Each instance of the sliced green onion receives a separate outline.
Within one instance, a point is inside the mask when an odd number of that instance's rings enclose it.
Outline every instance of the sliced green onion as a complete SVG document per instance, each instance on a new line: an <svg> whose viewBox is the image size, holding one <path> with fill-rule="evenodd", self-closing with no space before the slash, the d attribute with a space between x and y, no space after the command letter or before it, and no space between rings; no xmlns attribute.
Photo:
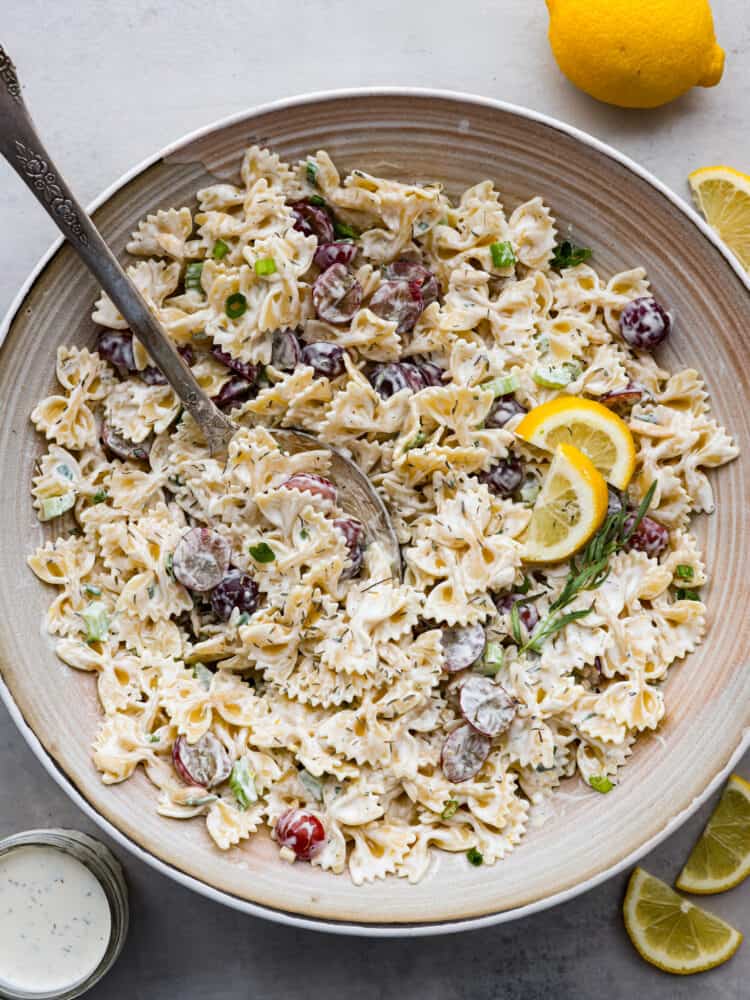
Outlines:
<svg viewBox="0 0 750 1000"><path fill-rule="evenodd" d="M483 390L488 390L492 391L495 397L499 397L511 394L517 390L520 386L520 377L516 374L500 376L480 385Z"/></svg>
<svg viewBox="0 0 750 1000"><path fill-rule="evenodd" d="M477 668L478 672L485 676L495 676L502 667L504 662L504 651L503 647L499 642L491 641L487 643L482 659Z"/></svg>
<svg viewBox="0 0 750 1000"><path fill-rule="evenodd" d="M681 579L688 580L692 580L694 576L694 571L693 567L687 564L678 564L676 567L676 576Z"/></svg>
<svg viewBox="0 0 750 1000"><path fill-rule="evenodd" d="M259 543L249 547L249 553L256 562L263 564L273 562L276 558L274 552L268 544L264 542Z"/></svg>
<svg viewBox="0 0 750 1000"><path fill-rule="evenodd" d="M483 855L474 847L471 847L466 853L467 859L471 865L478 867L482 865L484 861Z"/></svg>
<svg viewBox="0 0 750 1000"><path fill-rule="evenodd" d="M186 290L192 290L202 292L203 290L201 282L201 278L203 267L203 261L189 263L186 267L184 285Z"/></svg>
<svg viewBox="0 0 750 1000"><path fill-rule="evenodd" d="M46 521L63 514L74 506L76 496L75 492L68 492L61 496L45 498L41 502L39 516L40 520Z"/></svg>
<svg viewBox="0 0 750 1000"><path fill-rule="evenodd" d="M209 691L214 677L213 672L202 663L197 661L193 666L193 673L195 677L200 683L204 690Z"/></svg>
<svg viewBox="0 0 750 1000"><path fill-rule="evenodd" d="M247 299L243 294L238 292L231 295L226 299L225 306L225 312L228 317L235 319L241 317L245 312L247 308Z"/></svg>
<svg viewBox="0 0 750 1000"><path fill-rule="evenodd" d="M92 596L101 596L102 592L101 588L98 585L88 584L84 584L84 590L87 595Z"/></svg>
<svg viewBox="0 0 750 1000"><path fill-rule="evenodd" d="M453 817L456 813L460 805L459 800L449 799L444 802L444 808L440 815L442 820L447 820Z"/></svg>
<svg viewBox="0 0 750 1000"><path fill-rule="evenodd" d="M212 250L212 257L216 260L221 260L229 253L230 249L229 245L221 239L216 241Z"/></svg>
<svg viewBox="0 0 750 1000"><path fill-rule="evenodd" d="M274 258L264 258L256 261L254 265L255 273L259 276L266 276L277 272L277 267Z"/></svg>
<svg viewBox="0 0 750 1000"><path fill-rule="evenodd" d="M317 186L318 168L314 162L308 160L306 164L306 174L308 182L313 186Z"/></svg>
<svg viewBox="0 0 750 1000"><path fill-rule="evenodd" d="M98 489L92 498L92 503L97 504L104 502L108 499L108 495L107 491L103 489Z"/></svg>
<svg viewBox="0 0 750 1000"><path fill-rule="evenodd" d="M593 789L602 794L605 794L612 790L615 786L607 776L593 776L589 778L589 784Z"/></svg>
<svg viewBox="0 0 750 1000"><path fill-rule="evenodd" d="M501 242L495 242L490 245L490 249L493 266L497 268L506 268L511 266L517 261L511 244L508 240Z"/></svg>
<svg viewBox="0 0 750 1000"><path fill-rule="evenodd" d="M683 589L681 588L677 590L677 600L683 600L700 601L701 599L699 593L693 589Z"/></svg>
<svg viewBox="0 0 750 1000"><path fill-rule="evenodd" d="M247 757L242 757L235 762L229 777L229 784L232 792L241 810L246 810L251 803L257 802L258 796L255 784L255 776L252 771Z"/></svg>
<svg viewBox="0 0 750 1000"><path fill-rule="evenodd" d="M540 366L531 374L537 385L548 388L563 388L578 378L581 374L581 370L579 366L570 362L566 362L557 366Z"/></svg>
<svg viewBox="0 0 750 1000"><path fill-rule="evenodd" d="M86 642L90 643L104 640L108 634L109 624L109 615L106 605L100 601L93 601L80 613L86 626Z"/></svg>
<svg viewBox="0 0 750 1000"><path fill-rule="evenodd" d="M308 198L309 203L317 207L326 207L326 201L322 196L315 194Z"/></svg>
<svg viewBox="0 0 750 1000"><path fill-rule="evenodd" d="M319 802L323 803L323 787L322 783L305 769L302 769L298 775L301 783L312 797Z"/></svg>
<svg viewBox="0 0 750 1000"><path fill-rule="evenodd" d="M579 247L569 240L565 240L554 247L553 256L550 263L551 267L559 270L577 266L590 258L593 252L590 248Z"/></svg>
<svg viewBox="0 0 750 1000"><path fill-rule="evenodd" d="M339 239L357 239L360 234L355 228L348 224L335 219L333 223L335 236Z"/></svg>

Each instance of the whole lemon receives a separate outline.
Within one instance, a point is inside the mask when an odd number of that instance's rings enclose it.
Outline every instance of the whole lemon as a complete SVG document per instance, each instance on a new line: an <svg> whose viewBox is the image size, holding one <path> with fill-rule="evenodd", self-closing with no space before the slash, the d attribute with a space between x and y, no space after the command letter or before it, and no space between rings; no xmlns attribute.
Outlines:
<svg viewBox="0 0 750 1000"><path fill-rule="evenodd" d="M724 51L716 42L711 8L708 0L546 0L550 15L549 40L560 69L572 83L599 100L622 107L651 108L671 101L694 86L715 86L721 78L724 64Z"/></svg>

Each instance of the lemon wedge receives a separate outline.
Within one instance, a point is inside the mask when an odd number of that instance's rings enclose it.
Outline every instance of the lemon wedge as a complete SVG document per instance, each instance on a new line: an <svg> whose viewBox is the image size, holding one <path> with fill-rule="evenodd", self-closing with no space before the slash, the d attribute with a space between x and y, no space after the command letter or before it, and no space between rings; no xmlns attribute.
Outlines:
<svg viewBox="0 0 750 1000"><path fill-rule="evenodd" d="M750 874L750 784L738 775L732 775L701 837L693 849L676 883L678 889L697 894L709 894L721 892L736 886Z"/></svg>
<svg viewBox="0 0 750 1000"><path fill-rule="evenodd" d="M727 166L712 166L699 169L691 173L688 179L695 202L709 224L739 259L745 269L750 270L750 176Z"/></svg>
<svg viewBox="0 0 750 1000"><path fill-rule="evenodd" d="M637 867L631 876L623 906L625 925L633 944L644 959L663 970L675 974L686 975L707 970L723 963L733 955L743 940L743 935L730 925L684 899L666 884Z"/></svg>
<svg viewBox="0 0 750 1000"><path fill-rule="evenodd" d="M607 511L608 497L606 482L587 456L570 444L559 444L556 449L549 469L534 506L523 544L522 557L525 561L543 563L562 561L584 545L601 524Z"/></svg>
<svg viewBox="0 0 750 1000"><path fill-rule="evenodd" d="M515 434L523 440L543 450L553 451L557 445L565 443L573 445L587 456L602 476L619 489L625 489L633 474L636 458L636 451L632 435L626 423L614 412L598 402L580 397L563 395L537 406L526 415L516 428Z"/></svg>

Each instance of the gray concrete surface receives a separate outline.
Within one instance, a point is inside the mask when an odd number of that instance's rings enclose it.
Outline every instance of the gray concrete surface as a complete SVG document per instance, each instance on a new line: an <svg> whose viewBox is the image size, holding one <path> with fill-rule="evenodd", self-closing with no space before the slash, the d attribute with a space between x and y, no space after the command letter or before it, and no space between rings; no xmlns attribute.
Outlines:
<svg viewBox="0 0 750 1000"><path fill-rule="evenodd" d="M27 0L3 7L0 38L17 62L35 118L58 162L84 200L91 198L131 165L187 131L256 103L300 92L353 85L386 84L437 86L510 100L558 116L623 149L684 195L686 173L700 165L725 162L750 171L747 93L750 86L750 10L735 0L713 0L718 33L728 55L726 76L718 90L694 92L671 106L649 113L625 112L599 105L573 89L559 76L546 43L547 15L542 0L378 0L358 5L355 0L180 0L131 0L124 4L106 0ZM381 1000L395 996L418 1000L534 1000L552 995L567 1000L701 998L740 1000L750 995L750 942L725 967L687 980L672 978L643 963L630 947L619 914L625 874L565 905L510 925L439 939L377 941L339 938L281 927L240 915L188 892L119 851L128 871L132 895L133 929L118 967L90 994L94 1000L211 1000L325 998L329 1000ZM44 772L0 708L0 836L35 825L68 825L94 830ZM0 311L6 308L22 280L54 236L53 229L4 164L0 162ZM675 875L711 809L712 802L643 862L648 869L669 880ZM709 901L716 912L750 932L750 885ZM739 769L750 777L750 756Z"/></svg>

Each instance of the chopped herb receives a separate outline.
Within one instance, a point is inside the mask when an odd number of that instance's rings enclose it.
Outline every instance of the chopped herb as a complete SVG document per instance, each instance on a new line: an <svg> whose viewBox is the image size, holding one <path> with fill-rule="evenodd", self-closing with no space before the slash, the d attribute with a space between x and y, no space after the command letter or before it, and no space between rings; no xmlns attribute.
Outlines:
<svg viewBox="0 0 750 1000"><path fill-rule="evenodd" d="M277 272L277 266L275 260L272 258L263 258L256 261L254 265L255 273L259 276L266 276Z"/></svg>
<svg viewBox="0 0 750 1000"><path fill-rule="evenodd" d="M487 643L482 659L481 659L477 668L478 672L485 676L495 676L504 664L504 651L503 647L499 642L491 641Z"/></svg>
<svg viewBox="0 0 750 1000"><path fill-rule="evenodd" d="M171 579L175 579L173 564L174 558L171 552L167 554L165 561L165 568L168 575Z"/></svg>
<svg viewBox="0 0 750 1000"><path fill-rule="evenodd" d="M217 260L221 260L229 253L230 249L229 245L219 238L214 245L212 252L213 259Z"/></svg>
<svg viewBox="0 0 750 1000"><path fill-rule="evenodd" d="M683 600L700 601L701 599L699 593L693 589L683 589L681 588L677 590L677 600Z"/></svg>
<svg viewBox="0 0 750 1000"><path fill-rule="evenodd" d="M68 480L73 480L74 477L73 472L70 467L64 464L60 464L56 467L56 471L64 478Z"/></svg>
<svg viewBox="0 0 750 1000"><path fill-rule="evenodd" d="M149 735L149 741L150 743L154 743L159 742L160 738L159 734L153 733Z"/></svg>
<svg viewBox="0 0 750 1000"><path fill-rule="evenodd" d="M593 789L602 794L605 794L612 790L615 786L607 776L592 776L589 780L589 784Z"/></svg>
<svg viewBox="0 0 750 1000"><path fill-rule="evenodd" d="M491 390L495 397L505 396L515 392L520 386L520 377L516 374L497 377L479 386L484 390Z"/></svg>
<svg viewBox="0 0 750 1000"><path fill-rule="evenodd" d="M209 691L214 677L213 672L202 663L197 661L193 666L193 672L194 676L200 683L204 690Z"/></svg>
<svg viewBox="0 0 750 1000"><path fill-rule="evenodd" d="M357 239L360 234L355 228L348 224L335 219L333 224L335 236L339 239Z"/></svg>
<svg viewBox="0 0 750 1000"><path fill-rule="evenodd" d="M153 599L155 595L156 591L155 585L153 583L148 586L147 591L149 599Z"/></svg>
<svg viewBox="0 0 750 1000"><path fill-rule="evenodd" d="M558 270L577 266L590 258L593 251L589 248L579 247L570 241L566 239L554 247L553 256L551 262L551 267Z"/></svg>
<svg viewBox="0 0 750 1000"><path fill-rule="evenodd" d="M225 313L229 318L236 319L242 316L245 312L247 308L247 299L243 294L238 292L231 295L226 299L225 306Z"/></svg>
<svg viewBox="0 0 750 1000"><path fill-rule="evenodd" d="M309 203L317 207L326 207L326 200L321 196L316 194L309 197Z"/></svg>
<svg viewBox="0 0 750 1000"><path fill-rule="evenodd" d="M417 447L421 447L427 439L425 434L422 431L418 432L403 445L404 453Z"/></svg>
<svg viewBox="0 0 750 1000"><path fill-rule="evenodd" d="M593 610L590 608L562 614L556 616L548 615L539 622L526 644L522 647L521 651L531 650L539 653L544 642L571 623L586 616Z"/></svg>
<svg viewBox="0 0 750 1000"><path fill-rule="evenodd" d="M186 267L184 285L186 290L203 291L201 280L203 265L202 261L188 263Z"/></svg>
<svg viewBox="0 0 750 1000"><path fill-rule="evenodd" d="M501 242L495 242L490 245L490 249L493 266L497 268L506 268L511 266L517 261L511 244L508 240Z"/></svg>
<svg viewBox="0 0 750 1000"><path fill-rule="evenodd" d="M298 774L300 781L310 795L318 802L323 802L323 787L322 783L304 768Z"/></svg>
<svg viewBox="0 0 750 1000"><path fill-rule="evenodd" d="M90 596L101 596L102 592L101 588L96 585L86 583L83 588L86 594Z"/></svg>
<svg viewBox="0 0 750 1000"><path fill-rule="evenodd" d="M76 496L75 492L69 492L61 496L45 498L41 502L39 516L40 520L46 521L63 514L74 506Z"/></svg>
<svg viewBox="0 0 750 1000"><path fill-rule="evenodd" d="M242 757L235 762L229 777L229 784L232 792L241 810L246 810L250 804L257 801L258 797L255 782L255 776L250 767L248 757Z"/></svg>
<svg viewBox="0 0 750 1000"><path fill-rule="evenodd" d="M246 612L242 612L238 618L236 623L238 627L246 625L250 619L250 615Z"/></svg>
<svg viewBox="0 0 750 1000"><path fill-rule="evenodd" d="M679 579L692 580L694 576L694 570L692 566L685 564L678 564L676 567L676 575Z"/></svg>
<svg viewBox="0 0 750 1000"><path fill-rule="evenodd" d="M442 820L447 820L453 817L456 813L460 805L459 800L449 799L444 802L444 808L440 815Z"/></svg>
<svg viewBox="0 0 750 1000"><path fill-rule="evenodd" d="M249 553L255 561L263 564L273 562L276 558L274 552L268 544L264 542L259 543L249 547Z"/></svg>
<svg viewBox="0 0 750 1000"><path fill-rule="evenodd" d="M89 602L87 607L80 613L86 626L86 642L90 643L104 640L108 634L109 624L109 616L106 605L100 601Z"/></svg>
<svg viewBox="0 0 750 1000"><path fill-rule="evenodd" d="M104 489L100 489L92 496L92 504L98 504L104 502L108 499L108 492Z"/></svg>
<svg viewBox="0 0 750 1000"><path fill-rule="evenodd" d="M523 645L523 635L519 612L518 603L514 602L511 607L510 614L511 634L516 645L520 647Z"/></svg>
<svg viewBox="0 0 750 1000"><path fill-rule="evenodd" d="M580 366L570 362L565 362L560 365L541 365L532 372L532 379L539 385L546 388L564 388L579 377L581 373Z"/></svg>
<svg viewBox="0 0 750 1000"><path fill-rule="evenodd" d="M300 535L301 539L306 540L309 538L309 534L308 530L304 527L300 530Z"/></svg>
<svg viewBox="0 0 750 1000"><path fill-rule="evenodd" d="M482 865L484 861L483 855L475 848L473 847L466 852L467 859L471 865L478 867Z"/></svg>
<svg viewBox="0 0 750 1000"><path fill-rule="evenodd" d="M521 585L519 585L514 588L515 592L524 595L528 594L532 586L532 582L530 578L524 575L523 581Z"/></svg>
<svg viewBox="0 0 750 1000"><path fill-rule="evenodd" d="M309 183L313 186L317 186L318 168L314 162L308 160L306 164L306 176Z"/></svg>

